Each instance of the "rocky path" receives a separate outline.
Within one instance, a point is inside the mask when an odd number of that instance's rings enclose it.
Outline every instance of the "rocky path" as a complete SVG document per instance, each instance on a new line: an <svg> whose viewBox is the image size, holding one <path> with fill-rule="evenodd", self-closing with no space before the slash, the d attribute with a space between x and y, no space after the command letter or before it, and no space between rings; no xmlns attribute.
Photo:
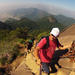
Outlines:
<svg viewBox="0 0 75 75"><path fill-rule="evenodd" d="M75 75L75 62L70 62L70 59L66 58L65 59L61 59L59 63L63 66L62 67L61 69L64 73L64 75Z"/></svg>
<svg viewBox="0 0 75 75"><path fill-rule="evenodd" d="M28 65L31 65L29 66L27 67L25 62L26 62L28 61L24 59L22 63L16 68L16 70L11 72L11 75L32 75L34 74L30 71L36 72L35 71L37 72L38 68L37 70L37 65L36 64L34 65L34 62L31 60L29 61ZM70 62L69 59L65 58L66 59L60 59L59 64L63 65L62 66L62 68L58 68L56 65L58 71L56 73L52 73L49 75L75 75L75 63ZM31 70L28 68L29 67L31 68ZM31 64L29 63L33 63L33 64ZM41 74L44 75L44 73ZM32 65L32 69L31 67ZM29 57L30 57L30 56L29 55ZM37 74L36 73L36 75L37 75Z"/></svg>
<svg viewBox="0 0 75 75"><path fill-rule="evenodd" d="M18 66L16 70L11 72L11 75L33 75L29 68L25 65L25 58L24 61Z"/></svg>

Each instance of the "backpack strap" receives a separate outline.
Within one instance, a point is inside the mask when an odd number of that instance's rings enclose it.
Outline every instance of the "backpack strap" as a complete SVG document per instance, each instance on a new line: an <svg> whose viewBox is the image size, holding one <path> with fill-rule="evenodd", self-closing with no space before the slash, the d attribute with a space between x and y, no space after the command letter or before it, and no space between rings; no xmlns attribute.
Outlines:
<svg viewBox="0 0 75 75"><path fill-rule="evenodd" d="M45 37L47 42L46 43L43 48L45 48L45 49L49 47L50 43L49 45L49 36L47 36ZM59 41L60 40L56 39L57 43L57 47L59 47Z"/></svg>
<svg viewBox="0 0 75 75"><path fill-rule="evenodd" d="M57 39L56 38L57 42L57 47L59 47L59 40Z"/></svg>
<svg viewBox="0 0 75 75"><path fill-rule="evenodd" d="M47 49L49 46L49 36L47 36L45 37L47 42L46 43L43 48L43 49Z"/></svg>
<svg viewBox="0 0 75 75"><path fill-rule="evenodd" d="M46 36L46 40L47 42L46 45L48 49L49 46L49 36Z"/></svg>
<svg viewBox="0 0 75 75"><path fill-rule="evenodd" d="M44 37L46 38L47 43L46 44L46 48L50 47L49 46L49 36ZM56 38L57 42L57 47L59 47L59 40L57 39Z"/></svg>

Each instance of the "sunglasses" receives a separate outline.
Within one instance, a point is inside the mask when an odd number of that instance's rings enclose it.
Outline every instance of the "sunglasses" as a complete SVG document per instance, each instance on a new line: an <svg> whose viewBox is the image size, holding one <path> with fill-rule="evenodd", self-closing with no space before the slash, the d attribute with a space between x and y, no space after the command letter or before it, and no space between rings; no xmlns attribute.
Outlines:
<svg viewBox="0 0 75 75"><path fill-rule="evenodd" d="M56 38L52 33L51 35Z"/></svg>

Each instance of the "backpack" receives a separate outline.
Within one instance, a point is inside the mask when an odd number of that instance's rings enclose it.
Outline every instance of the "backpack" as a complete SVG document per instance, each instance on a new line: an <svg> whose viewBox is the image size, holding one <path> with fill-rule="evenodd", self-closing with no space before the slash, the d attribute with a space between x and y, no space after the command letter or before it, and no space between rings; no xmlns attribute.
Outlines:
<svg viewBox="0 0 75 75"><path fill-rule="evenodd" d="M46 38L46 42L47 41L43 48L43 49L47 49L49 46L49 36L42 36L40 40L39 39L39 43L41 39ZM57 42L57 47L59 47L59 40L57 39L56 38Z"/></svg>
<svg viewBox="0 0 75 75"><path fill-rule="evenodd" d="M47 49L49 46L49 36L42 36L40 40L39 39L39 43L41 39L46 38L47 43L44 45L43 49Z"/></svg>

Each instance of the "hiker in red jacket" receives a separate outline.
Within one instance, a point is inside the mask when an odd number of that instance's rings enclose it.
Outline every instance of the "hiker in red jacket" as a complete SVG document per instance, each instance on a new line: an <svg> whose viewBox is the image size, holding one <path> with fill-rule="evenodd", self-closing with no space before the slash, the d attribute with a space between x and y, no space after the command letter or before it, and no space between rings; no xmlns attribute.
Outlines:
<svg viewBox="0 0 75 75"><path fill-rule="evenodd" d="M49 75L50 74L50 70L49 69L50 63L56 49L57 46L60 50L62 49L66 49L66 47L63 47L59 42L57 39L57 37L58 37L60 32L59 28L53 28L50 33L49 40L49 44L48 48L43 48L46 43L47 43L47 39L45 38L41 39L41 40L38 44L34 52L34 55L37 60L37 64L41 65L40 64L42 65L42 68L46 75ZM57 41L58 41L58 42L57 43Z"/></svg>

